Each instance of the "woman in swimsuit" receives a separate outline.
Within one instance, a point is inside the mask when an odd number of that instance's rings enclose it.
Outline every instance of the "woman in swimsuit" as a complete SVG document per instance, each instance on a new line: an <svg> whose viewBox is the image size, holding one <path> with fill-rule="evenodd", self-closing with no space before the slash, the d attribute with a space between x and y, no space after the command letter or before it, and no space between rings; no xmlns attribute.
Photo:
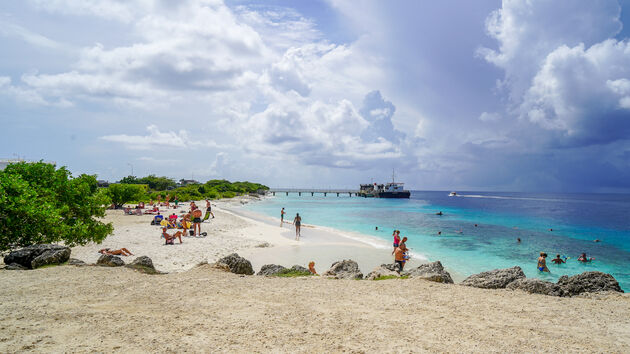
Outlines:
<svg viewBox="0 0 630 354"><path fill-rule="evenodd" d="M394 237L393 245L393 249L392 254L394 254L394 253L398 247L400 243L400 237L399 235L400 231L395 229L392 236Z"/></svg>
<svg viewBox="0 0 630 354"><path fill-rule="evenodd" d="M540 252L540 256L538 259L538 264L537 266L539 271L544 272L550 272L546 265L546 260L547 254L543 252Z"/></svg>
<svg viewBox="0 0 630 354"><path fill-rule="evenodd" d="M105 255L117 255L128 256L133 255L128 249L124 248L123 248L116 250L112 250L109 248L105 248L98 251L98 252Z"/></svg>
<svg viewBox="0 0 630 354"><path fill-rule="evenodd" d="M301 236L300 232L301 226L301 218L299 215L299 213L296 213L296 217L294 219L293 224L295 225L296 229L296 240L299 240L300 235Z"/></svg>

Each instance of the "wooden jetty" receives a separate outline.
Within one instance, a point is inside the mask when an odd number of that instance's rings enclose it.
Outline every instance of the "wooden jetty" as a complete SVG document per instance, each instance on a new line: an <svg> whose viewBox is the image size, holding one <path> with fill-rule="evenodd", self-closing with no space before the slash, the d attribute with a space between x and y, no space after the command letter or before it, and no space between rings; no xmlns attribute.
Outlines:
<svg viewBox="0 0 630 354"><path fill-rule="evenodd" d="M348 196L356 196L359 194L359 190L345 189L327 189L305 188L271 188L266 192L275 196L277 192L278 193L285 193L288 197L289 193L296 194L300 196L304 193L308 195L314 196L316 194L322 194L325 196L332 194L338 196L348 194Z"/></svg>

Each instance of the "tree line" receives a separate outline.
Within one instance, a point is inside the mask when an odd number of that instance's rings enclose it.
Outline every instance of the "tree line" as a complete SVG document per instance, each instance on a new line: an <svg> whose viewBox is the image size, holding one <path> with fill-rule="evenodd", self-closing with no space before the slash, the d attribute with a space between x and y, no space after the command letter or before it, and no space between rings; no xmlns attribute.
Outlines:
<svg viewBox="0 0 630 354"><path fill-rule="evenodd" d="M239 195L268 190L267 186L249 182L230 182L226 180L211 180L201 184L194 184L178 187L174 180L164 177L148 176L140 178L129 176L116 183L104 188L99 188L96 176L84 174L75 177L64 167L57 168L54 164L40 162L23 162L10 164L0 172L0 251L36 244L63 242L69 246L82 245L91 242L101 243L113 230L113 225L100 220L105 214L105 210L113 204L119 207L126 203L155 200L160 196L163 200L168 196L183 201L206 199L229 198Z"/></svg>

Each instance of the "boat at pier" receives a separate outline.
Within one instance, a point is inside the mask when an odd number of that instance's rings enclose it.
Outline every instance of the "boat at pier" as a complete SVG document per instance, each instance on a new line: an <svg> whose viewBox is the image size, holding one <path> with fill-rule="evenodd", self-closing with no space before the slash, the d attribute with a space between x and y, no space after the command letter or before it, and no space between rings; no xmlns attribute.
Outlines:
<svg viewBox="0 0 630 354"><path fill-rule="evenodd" d="M384 184L379 184L375 183L371 184L361 184L358 196L364 197L385 198L410 198L410 191L404 189L404 183L396 182L395 183L394 174L392 174L392 182Z"/></svg>

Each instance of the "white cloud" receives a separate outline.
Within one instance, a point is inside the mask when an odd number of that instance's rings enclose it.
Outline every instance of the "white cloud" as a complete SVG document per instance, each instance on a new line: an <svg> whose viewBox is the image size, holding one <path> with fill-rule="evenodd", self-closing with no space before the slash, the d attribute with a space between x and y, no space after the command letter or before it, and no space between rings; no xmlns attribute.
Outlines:
<svg viewBox="0 0 630 354"><path fill-rule="evenodd" d="M495 112L481 112L483 113L479 116L479 120L486 122L492 122L497 121L501 119L501 115Z"/></svg>
<svg viewBox="0 0 630 354"><path fill-rule="evenodd" d="M548 54L562 45L575 46L581 43L590 46L619 32L623 26L619 18L621 9L616 0L581 1L567 0L541 1L521 0L503 0L501 8L493 12L486 21L487 33L498 41L499 50L484 48L480 49L479 54L492 63L505 70L505 84L509 86L511 98L518 102L527 89Z"/></svg>
<svg viewBox="0 0 630 354"><path fill-rule="evenodd" d="M587 144L608 142L627 137L630 127L630 106L625 105L630 89L628 78L630 78L630 43L609 39L585 49L584 44L573 47L562 46L550 53L545 60L540 70L536 75L519 109L521 116L528 119L546 129L560 131L570 144Z"/></svg>
<svg viewBox="0 0 630 354"><path fill-rule="evenodd" d="M148 135L141 136L139 135L128 135L124 134L116 135L109 135L100 137L100 139L107 141L121 144L130 149L141 150L152 150L156 148L156 146L175 148L185 148L193 146L198 143L190 141L190 139L187 131L181 130L178 132L161 132L158 127L154 125L147 126Z"/></svg>

